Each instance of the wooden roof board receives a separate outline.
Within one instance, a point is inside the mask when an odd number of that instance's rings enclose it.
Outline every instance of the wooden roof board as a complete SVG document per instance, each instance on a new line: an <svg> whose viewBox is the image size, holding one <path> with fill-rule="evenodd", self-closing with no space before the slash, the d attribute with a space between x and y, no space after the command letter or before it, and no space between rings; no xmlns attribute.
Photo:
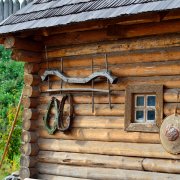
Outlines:
<svg viewBox="0 0 180 180"><path fill-rule="evenodd" d="M56 26L82 22L94 20L106 19L119 17L121 16L130 15L148 12L161 11L167 10L176 9L180 8L180 0L36 0L20 10L15 14L11 16L4 21L0 25L0 34L21 31L29 29L36 29L41 28L52 27Z"/></svg>

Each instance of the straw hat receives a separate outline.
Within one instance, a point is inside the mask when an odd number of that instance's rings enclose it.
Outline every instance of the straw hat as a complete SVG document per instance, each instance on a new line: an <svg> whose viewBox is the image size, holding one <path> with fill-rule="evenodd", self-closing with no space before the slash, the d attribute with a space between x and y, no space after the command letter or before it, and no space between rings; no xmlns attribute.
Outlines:
<svg viewBox="0 0 180 180"><path fill-rule="evenodd" d="M176 154L180 153L180 115L176 114L173 114L165 118L160 128L160 139L163 146L166 151L172 154Z"/></svg>

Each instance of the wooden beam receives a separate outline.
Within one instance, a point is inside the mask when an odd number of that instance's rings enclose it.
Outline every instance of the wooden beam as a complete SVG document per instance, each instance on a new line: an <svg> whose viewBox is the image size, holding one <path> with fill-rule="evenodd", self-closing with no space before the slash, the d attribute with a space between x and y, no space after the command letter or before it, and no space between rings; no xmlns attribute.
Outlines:
<svg viewBox="0 0 180 180"><path fill-rule="evenodd" d="M143 36L155 35L171 33L179 33L180 31L180 25L179 20L175 21L167 21L152 23L147 23L139 25L127 25L129 26L121 25L115 25L109 26L107 31L107 35L112 36L117 36L120 38L127 38Z"/></svg>
<svg viewBox="0 0 180 180"><path fill-rule="evenodd" d="M39 162L48 163L53 163L65 165L70 165L94 167L109 168L115 168L137 170L143 170L142 164L143 160L143 158L128 157L118 156L110 156L104 155L88 154L76 153L62 152L42 151L40 151L38 155L38 160Z"/></svg>
<svg viewBox="0 0 180 180"><path fill-rule="evenodd" d="M36 52L41 51L43 50L43 46L40 42L36 42L31 39L19 38L12 36L7 36L4 41L4 44L5 48L12 49L19 49L29 51L34 51Z"/></svg>
<svg viewBox="0 0 180 180"><path fill-rule="evenodd" d="M152 37L140 38L137 41L137 38L125 40L115 41L110 42L112 43L96 43L92 44L80 45L69 47L65 47L57 49L49 48L48 53L48 58L54 58L68 56L74 56L92 54L102 54L116 52L127 52L135 50L144 50L158 48L162 48L179 47L180 41L180 36L173 34L174 35L169 35L156 37Z"/></svg>
<svg viewBox="0 0 180 180"><path fill-rule="evenodd" d="M40 53L35 52L31 51L20 50L18 49L14 49L12 52L12 59L14 60L28 62L35 62L37 63L42 61L42 54Z"/></svg>
<svg viewBox="0 0 180 180"><path fill-rule="evenodd" d="M38 163L38 167L40 174L49 174L59 176L67 176L79 178L84 178L102 180L110 180L129 179L168 179L179 180L180 176L179 174L155 173L157 172L148 172L133 170L114 169L110 168L99 168L89 167L69 166L59 165L55 164L45 163Z"/></svg>
<svg viewBox="0 0 180 180"><path fill-rule="evenodd" d="M127 156L140 157L160 158L165 159L180 159L180 155L173 155L165 151L161 144L156 144L136 143L132 143L116 142L112 142L92 141L64 140L49 139L45 139L39 138L38 143L40 150L51 151L60 151L67 152L86 153L94 154L115 155Z"/></svg>
<svg viewBox="0 0 180 180"><path fill-rule="evenodd" d="M49 139L59 139L76 140L93 141L103 141L116 142L120 142L145 143L152 143L157 144L155 143L160 143L159 134L157 133L152 133L132 132L127 132L123 130L115 129L88 129L76 128L72 128L70 132L65 134L61 132L57 131L54 135L49 135L47 131L44 129L38 129L39 137Z"/></svg>

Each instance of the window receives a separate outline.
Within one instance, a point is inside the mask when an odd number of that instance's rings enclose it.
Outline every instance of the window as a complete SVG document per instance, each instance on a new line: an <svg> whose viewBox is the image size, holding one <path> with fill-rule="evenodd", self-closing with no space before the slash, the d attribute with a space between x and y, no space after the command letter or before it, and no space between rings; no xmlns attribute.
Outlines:
<svg viewBox="0 0 180 180"><path fill-rule="evenodd" d="M126 93L125 122L125 129L128 131L132 131L153 132L157 132L159 131L159 127L161 123L162 119L163 111L162 112L163 106L163 86L161 85L134 85L132 86L128 86L126 89Z"/></svg>

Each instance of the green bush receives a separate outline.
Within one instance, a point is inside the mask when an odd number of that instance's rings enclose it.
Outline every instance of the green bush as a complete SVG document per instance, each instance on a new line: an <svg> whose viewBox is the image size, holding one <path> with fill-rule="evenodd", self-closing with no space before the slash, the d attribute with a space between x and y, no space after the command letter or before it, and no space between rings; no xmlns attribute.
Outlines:
<svg viewBox="0 0 180 180"><path fill-rule="evenodd" d="M0 45L0 100L0 153L1 155L3 151L6 144L7 140L14 118L16 111L17 105L19 100L23 85L23 68L24 64L21 62L16 62L12 60L11 59L11 51L9 50L5 50L3 46ZM22 110L21 108L19 115L17 123L13 133L8 152L6 158L4 162L3 167L0 173L5 175L9 174L19 168L19 158L20 154L19 149L21 141L21 125L22 121L21 118Z"/></svg>

